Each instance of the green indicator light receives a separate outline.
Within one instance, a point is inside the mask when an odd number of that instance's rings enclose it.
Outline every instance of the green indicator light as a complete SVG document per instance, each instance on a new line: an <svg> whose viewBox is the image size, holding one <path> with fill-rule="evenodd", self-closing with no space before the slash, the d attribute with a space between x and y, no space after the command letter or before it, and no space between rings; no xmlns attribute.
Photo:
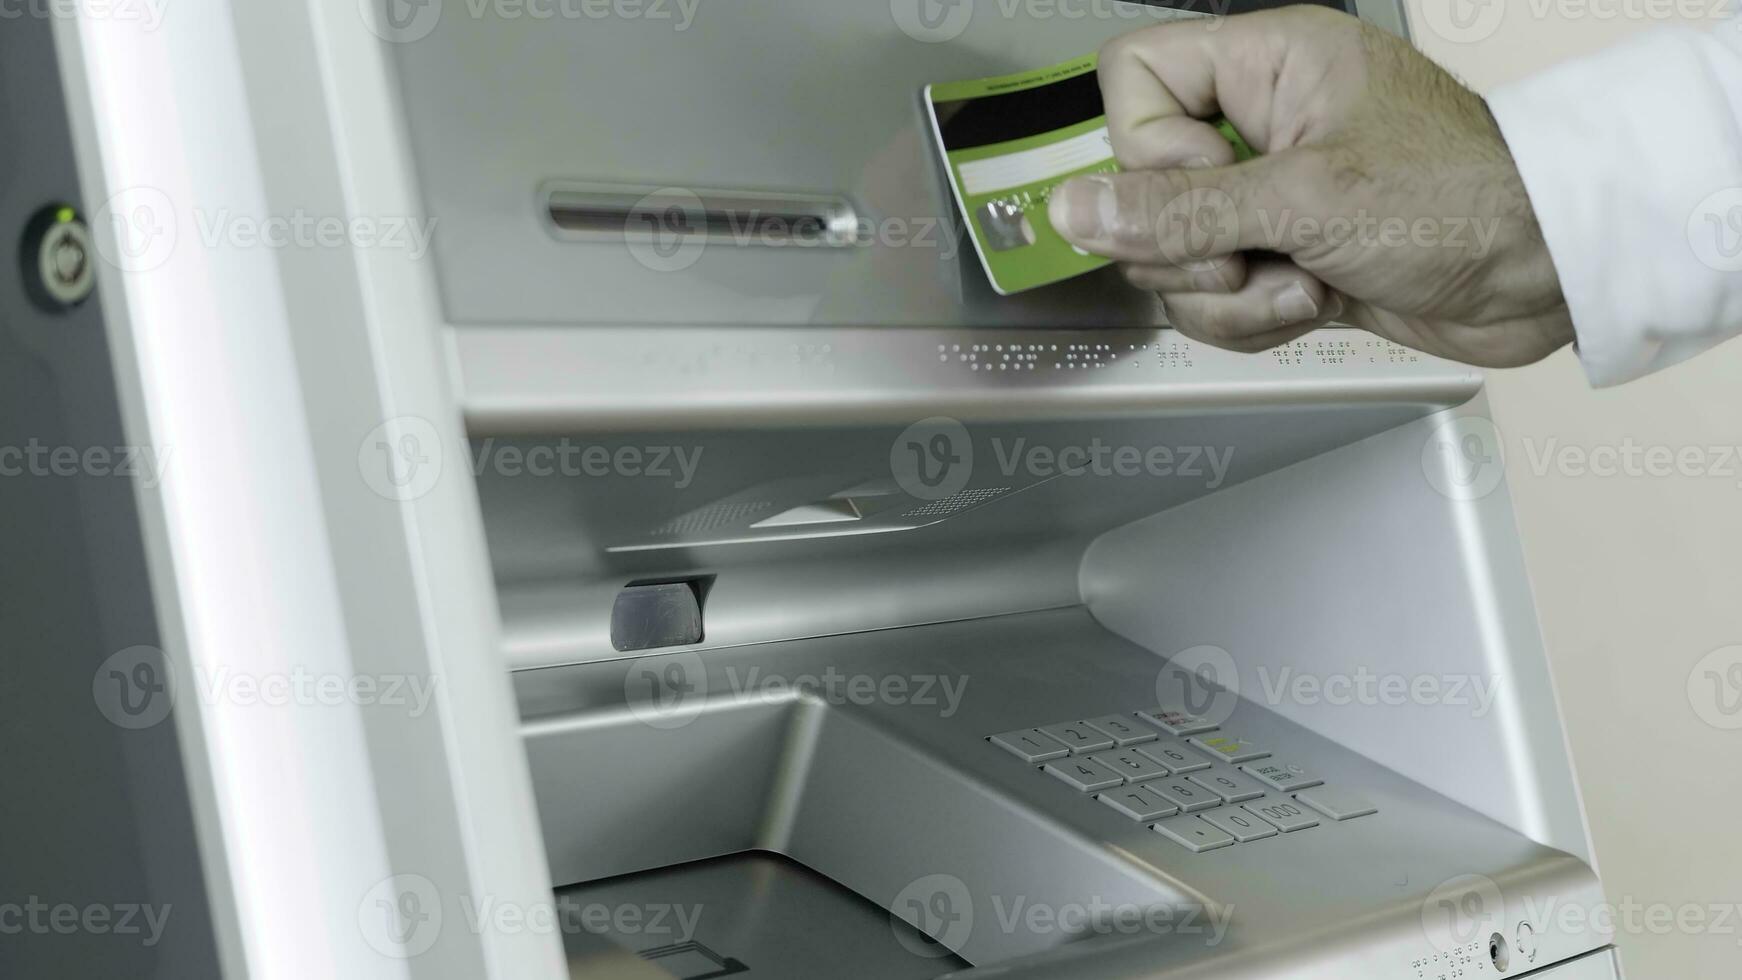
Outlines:
<svg viewBox="0 0 1742 980"><path fill-rule="evenodd" d="M55 220L59 223L70 223L76 219L76 212L71 206L66 206L59 209L55 214Z"/></svg>

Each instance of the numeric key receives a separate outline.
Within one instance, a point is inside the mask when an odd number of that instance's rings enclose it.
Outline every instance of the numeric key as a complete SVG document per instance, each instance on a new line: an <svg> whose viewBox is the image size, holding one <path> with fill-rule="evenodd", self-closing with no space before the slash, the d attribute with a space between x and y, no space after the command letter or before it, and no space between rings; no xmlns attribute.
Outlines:
<svg viewBox="0 0 1742 980"><path fill-rule="evenodd" d="M1068 747L1047 735L1038 728L1027 728L990 736L989 742L1016 755L1032 765L1070 755Z"/></svg>
<svg viewBox="0 0 1742 980"><path fill-rule="evenodd" d="M1083 754L1116 747L1114 739L1083 721L1077 721L1041 726L1042 732L1064 744L1075 754Z"/></svg>
<svg viewBox="0 0 1742 980"><path fill-rule="evenodd" d="M1300 805L1292 801L1270 799L1268 798L1243 805L1244 809L1265 820L1285 834L1318 826L1320 821Z"/></svg>
<svg viewBox="0 0 1742 980"><path fill-rule="evenodd" d="M1070 758L1047 763L1041 768L1047 773L1065 782L1082 792L1091 792L1123 785L1123 778L1099 762L1086 758Z"/></svg>

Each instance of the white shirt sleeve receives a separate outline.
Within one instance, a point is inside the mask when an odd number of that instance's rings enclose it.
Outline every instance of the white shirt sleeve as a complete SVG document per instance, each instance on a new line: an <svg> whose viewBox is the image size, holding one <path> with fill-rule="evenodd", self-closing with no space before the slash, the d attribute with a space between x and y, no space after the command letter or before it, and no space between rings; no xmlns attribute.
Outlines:
<svg viewBox="0 0 1742 980"><path fill-rule="evenodd" d="M1559 274L1577 334L1579 355L1594 386L1621 384L1689 358L1742 332L1742 19L1709 33L1680 28L1655 32L1602 54L1569 63L1492 93L1488 101L1514 154Z"/></svg>

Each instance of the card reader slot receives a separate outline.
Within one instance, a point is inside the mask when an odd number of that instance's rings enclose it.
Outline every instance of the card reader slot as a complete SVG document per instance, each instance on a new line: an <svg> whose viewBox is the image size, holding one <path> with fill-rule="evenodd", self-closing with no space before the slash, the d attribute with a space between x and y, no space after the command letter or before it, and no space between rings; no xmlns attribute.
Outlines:
<svg viewBox="0 0 1742 980"><path fill-rule="evenodd" d="M838 195L755 192L736 190L562 182L545 185L541 197L553 231L559 238L587 240L605 239L647 243L657 248L681 248L688 241L720 242L743 246L804 246L845 247L858 242L858 215L850 202Z"/></svg>

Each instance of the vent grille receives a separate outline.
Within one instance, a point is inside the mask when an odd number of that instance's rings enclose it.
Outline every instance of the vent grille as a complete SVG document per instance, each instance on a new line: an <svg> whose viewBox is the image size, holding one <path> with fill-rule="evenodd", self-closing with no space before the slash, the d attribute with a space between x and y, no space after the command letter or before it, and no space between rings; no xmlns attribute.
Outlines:
<svg viewBox="0 0 1742 980"><path fill-rule="evenodd" d="M906 512L903 517L939 517L954 514L966 509L988 502L1010 492L1010 488L978 488L962 490L952 495L926 504Z"/></svg>
<svg viewBox="0 0 1742 980"><path fill-rule="evenodd" d="M666 536L699 534L725 527L742 525L774 508L773 501L725 501L694 510L670 521L651 532L651 536L660 537Z"/></svg>

